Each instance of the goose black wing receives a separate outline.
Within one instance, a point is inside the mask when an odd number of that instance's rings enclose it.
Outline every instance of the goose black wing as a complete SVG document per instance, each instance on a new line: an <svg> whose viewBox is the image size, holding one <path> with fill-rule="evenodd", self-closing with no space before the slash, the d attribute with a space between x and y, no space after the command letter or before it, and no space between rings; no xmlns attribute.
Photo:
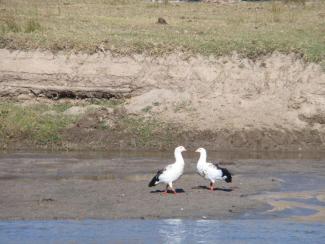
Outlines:
<svg viewBox="0 0 325 244"><path fill-rule="evenodd" d="M228 183L232 182L232 175L230 171L228 169L220 167L218 164L219 163L215 163L213 164L217 169L221 170L222 174L222 178Z"/></svg>
<svg viewBox="0 0 325 244"><path fill-rule="evenodd" d="M165 172L166 170L166 168L159 170L158 171L156 174L149 183L148 186L151 187L152 187L159 183L159 176Z"/></svg>

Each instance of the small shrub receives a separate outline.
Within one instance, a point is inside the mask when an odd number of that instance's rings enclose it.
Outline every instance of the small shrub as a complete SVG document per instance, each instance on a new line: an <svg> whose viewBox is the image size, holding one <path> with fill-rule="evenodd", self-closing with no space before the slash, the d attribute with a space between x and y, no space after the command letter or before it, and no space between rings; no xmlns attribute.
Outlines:
<svg viewBox="0 0 325 244"><path fill-rule="evenodd" d="M26 33L31 33L41 29L41 25L40 24L37 20L31 19L26 23L25 30Z"/></svg>
<svg viewBox="0 0 325 244"><path fill-rule="evenodd" d="M142 146L146 145L150 145L154 142L155 134L159 132L160 131L164 131L164 124L161 123L153 119L143 119L145 118L132 117L128 116L120 120L121 131L127 132L133 135L137 138L137 144Z"/></svg>
<svg viewBox="0 0 325 244"><path fill-rule="evenodd" d="M6 25L7 28L6 29L7 32L19 32L21 30L19 25L17 23L14 17L12 16L7 16L5 20L4 21Z"/></svg>
<svg viewBox="0 0 325 244"><path fill-rule="evenodd" d="M193 111L193 109L191 105L191 102L189 101L184 101L186 100L178 102L177 102L174 107L174 112L186 111L189 112Z"/></svg>
<svg viewBox="0 0 325 244"><path fill-rule="evenodd" d="M149 112L152 110L152 106L146 106L146 107L142 109L142 112L148 113Z"/></svg>

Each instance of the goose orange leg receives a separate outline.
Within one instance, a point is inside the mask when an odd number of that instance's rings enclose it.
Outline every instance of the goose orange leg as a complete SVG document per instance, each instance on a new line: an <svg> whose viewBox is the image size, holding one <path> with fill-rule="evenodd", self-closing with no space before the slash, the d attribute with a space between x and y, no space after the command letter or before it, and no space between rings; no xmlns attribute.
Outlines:
<svg viewBox="0 0 325 244"><path fill-rule="evenodd" d="M170 183L169 186L172 190L175 195L176 193L176 192L172 185L172 183Z"/></svg>
<svg viewBox="0 0 325 244"><path fill-rule="evenodd" d="M214 191L214 183L212 182L210 182L210 191Z"/></svg>
<svg viewBox="0 0 325 244"><path fill-rule="evenodd" d="M167 183L164 193L163 191L163 193L165 196L168 192L168 187L169 187Z"/></svg>

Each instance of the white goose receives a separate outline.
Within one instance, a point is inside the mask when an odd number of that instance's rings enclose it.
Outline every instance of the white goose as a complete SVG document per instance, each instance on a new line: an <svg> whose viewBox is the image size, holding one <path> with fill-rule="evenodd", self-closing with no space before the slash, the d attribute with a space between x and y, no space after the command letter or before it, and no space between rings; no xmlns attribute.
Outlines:
<svg viewBox="0 0 325 244"><path fill-rule="evenodd" d="M152 187L160 183L164 183L166 184L166 188L164 192L166 194L168 190L168 187L170 187L172 191L176 194L176 192L172 184L175 181L180 178L180 177L183 173L184 169L184 164L185 166L184 160L181 153L187 150L182 146L178 146L180 147L175 148L174 153L176 161L174 163L167 166L163 169L158 171L156 175L153 177L148 186Z"/></svg>
<svg viewBox="0 0 325 244"><path fill-rule="evenodd" d="M199 148L195 151L200 153L200 157L197 164L197 170L199 174L203 177L208 180L210 180L210 190L213 191L214 189L214 184L216 180L224 180L228 183L232 182L232 176L230 172L225 168L220 168L217 164L213 164L206 161L207 157L207 153L205 149L203 148Z"/></svg>

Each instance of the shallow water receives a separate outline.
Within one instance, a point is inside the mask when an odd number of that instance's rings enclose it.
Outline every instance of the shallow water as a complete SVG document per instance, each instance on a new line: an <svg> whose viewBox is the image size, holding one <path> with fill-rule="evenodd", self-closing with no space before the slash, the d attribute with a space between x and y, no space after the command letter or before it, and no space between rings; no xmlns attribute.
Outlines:
<svg viewBox="0 0 325 244"><path fill-rule="evenodd" d="M226 221L210 220L191 220L167 219L165 220L95 220L73 221L66 220L62 221L18 221L0 222L0 242L5 243L214 243L218 242L245 243L303 243L322 243L325 238L325 224L317 223L299 223L270 220L266 221L262 220L230 220Z"/></svg>
<svg viewBox="0 0 325 244"><path fill-rule="evenodd" d="M306 199L298 198L288 198L278 199L281 200L285 201L300 202L306 204L308 204L318 206L325 207L325 202L323 202L319 200L314 197L311 197Z"/></svg>

